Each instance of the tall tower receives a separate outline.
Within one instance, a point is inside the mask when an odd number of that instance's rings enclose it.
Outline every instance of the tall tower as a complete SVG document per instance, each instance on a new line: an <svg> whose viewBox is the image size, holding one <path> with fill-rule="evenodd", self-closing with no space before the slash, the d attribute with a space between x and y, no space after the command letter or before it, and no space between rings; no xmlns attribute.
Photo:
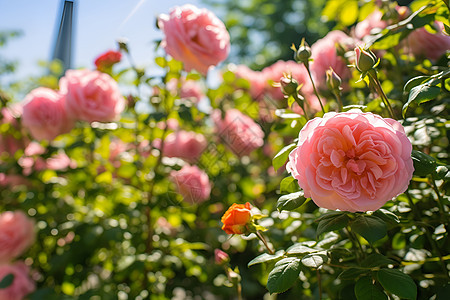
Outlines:
<svg viewBox="0 0 450 300"><path fill-rule="evenodd" d="M57 60L61 61L64 70L63 75L66 70L71 68L72 58L72 45L73 35L74 4L74 0L65 0L62 7L61 16L58 30L52 57L52 60L58 59Z"/></svg>

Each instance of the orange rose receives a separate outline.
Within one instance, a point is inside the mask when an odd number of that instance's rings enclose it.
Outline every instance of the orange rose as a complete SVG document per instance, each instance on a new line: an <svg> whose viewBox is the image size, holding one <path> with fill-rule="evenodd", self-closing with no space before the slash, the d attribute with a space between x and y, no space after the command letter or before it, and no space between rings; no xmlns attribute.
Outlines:
<svg viewBox="0 0 450 300"><path fill-rule="evenodd" d="M245 204L237 204L235 203L226 211L221 220L223 224L222 229L228 234L242 234L247 232L246 225L250 222L252 218L251 211L251 206L248 202Z"/></svg>

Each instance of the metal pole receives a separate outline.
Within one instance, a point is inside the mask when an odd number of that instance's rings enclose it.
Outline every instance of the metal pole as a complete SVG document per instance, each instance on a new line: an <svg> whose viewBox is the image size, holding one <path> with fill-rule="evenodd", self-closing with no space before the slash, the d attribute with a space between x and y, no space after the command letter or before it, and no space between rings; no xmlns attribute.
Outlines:
<svg viewBox="0 0 450 300"><path fill-rule="evenodd" d="M59 24L59 30L58 30L52 57L52 60L59 60L62 64L64 72L62 73L64 74L66 70L71 68L72 58L72 50L73 28L74 1L65 0L64 3L61 15L61 20Z"/></svg>

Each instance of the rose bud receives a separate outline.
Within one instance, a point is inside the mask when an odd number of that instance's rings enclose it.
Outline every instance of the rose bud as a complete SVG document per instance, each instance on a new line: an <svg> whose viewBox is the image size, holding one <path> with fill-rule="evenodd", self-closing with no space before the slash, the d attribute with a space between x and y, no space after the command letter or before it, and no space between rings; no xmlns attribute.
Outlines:
<svg viewBox="0 0 450 300"><path fill-rule="evenodd" d="M299 47L299 48L294 55L294 58L297 62L302 63L308 63L309 59L310 58L312 54L311 49L307 43L306 43L304 38L303 38Z"/></svg>
<svg viewBox="0 0 450 300"><path fill-rule="evenodd" d="M326 71L326 81L327 85L330 90L339 92L342 88L341 87L342 80L341 79L331 67L330 68L330 69Z"/></svg>
<svg viewBox="0 0 450 300"><path fill-rule="evenodd" d="M215 249L215 263L219 265L223 265L229 262L230 260L230 258L228 254L223 251L219 249Z"/></svg>
<svg viewBox="0 0 450 300"><path fill-rule="evenodd" d="M366 72L370 70L376 66L377 60L377 59L374 53L373 53L369 50L367 51L359 47L357 47L356 49L355 47L356 61L356 65L357 69L361 72Z"/></svg>
<svg viewBox="0 0 450 300"><path fill-rule="evenodd" d="M248 202L245 204L238 204L234 203L225 213L221 219L221 221L223 224L222 229L228 234L242 234L250 232L247 226L251 223L252 217L251 210L251 206Z"/></svg>
<svg viewBox="0 0 450 300"><path fill-rule="evenodd" d="M286 75L280 78L280 83L281 89L284 95L288 96L292 95L297 94L297 89L299 85L297 81L294 79L293 79L291 75Z"/></svg>

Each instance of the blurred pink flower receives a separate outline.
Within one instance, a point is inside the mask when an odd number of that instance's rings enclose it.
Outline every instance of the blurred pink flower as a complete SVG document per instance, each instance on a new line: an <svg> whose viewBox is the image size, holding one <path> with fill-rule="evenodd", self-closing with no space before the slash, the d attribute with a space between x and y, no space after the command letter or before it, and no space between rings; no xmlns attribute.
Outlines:
<svg viewBox="0 0 450 300"><path fill-rule="evenodd" d="M249 116L245 115L236 109L226 110L224 119L222 119L221 113L218 109L214 111L211 116L216 126L216 131L230 150L238 156L249 155L254 150L263 146L264 142L264 133L259 125L252 120Z"/></svg>
<svg viewBox="0 0 450 300"><path fill-rule="evenodd" d="M97 71L83 70L68 70L65 75L60 80L60 90L66 97L67 112L74 118L89 122L108 122L116 120L125 107L125 100L119 90L117 83L107 74Z"/></svg>
<svg viewBox="0 0 450 300"><path fill-rule="evenodd" d="M0 154L7 153L12 157L18 149L24 149L28 145L29 141L26 137L17 137L9 132L0 134ZM12 130L19 131L20 133L21 129L20 126L16 119L22 115L22 105L17 105L13 107L5 107L1 109L1 113L2 117L0 120L0 124L9 124Z"/></svg>
<svg viewBox="0 0 450 300"><path fill-rule="evenodd" d="M225 252L219 249L215 249L214 253L215 255L215 263L219 265L223 265L229 262L230 260L230 259L229 255Z"/></svg>
<svg viewBox="0 0 450 300"><path fill-rule="evenodd" d="M98 70L102 71L103 70L110 68L115 64L121 61L122 55L119 51L112 50L108 50L100 55L95 59L94 63Z"/></svg>
<svg viewBox="0 0 450 300"><path fill-rule="evenodd" d="M227 58L229 52L230 42L230 38L223 22L216 17L213 13L206 9L201 9L189 4L172 8L169 15L163 14L158 17L158 25L165 35L161 45L166 51L170 55L175 59L184 63L184 68L188 71L194 69L203 74L206 75L210 67L216 65Z"/></svg>
<svg viewBox="0 0 450 300"><path fill-rule="evenodd" d="M35 139L40 140L52 140L59 135L70 131L74 125L73 119L69 117L66 111L65 100L63 95L55 91L48 88L41 87L33 90L25 97L23 107L22 123Z"/></svg>
<svg viewBox="0 0 450 300"><path fill-rule="evenodd" d="M48 158L45 162L45 166L47 169L54 170L64 170L68 168L76 168L76 162L72 161L64 152L61 152Z"/></svg>
<svg viewBox="0 0 450 300"><path fill-rule="evenodd" d="M167 157L175 157L182 158L190 162L194 162L198 160L200 156L207 147L207 143L206 139L202 134L189 131L180 130L172 133L168 134L164 140L163 151L163 155Z"/></svg>
<svg viewBox="0 0 450 300"><path fill-rule="evenodd" d="M30 272L29 267L20 261L13 264L6 264L0 265L0 281L2 281L7 275L11 274L14 276L12 284L6 288L0 290L0 300L20 300L24 299L27 295L34 291L36 287L34 281L30 278L29 274Z"/></svg>
<svg viewBox="0 0 450 300"><path fill-rule="evenodd" d="M354 32L355 37L361 40L365 39L363 38L367 36L368 36L372 33L377 33L383 29L388 25L386 21L382 20L383 14L380 10L376 10L373 12L363 20L361 22L357 23L355 27Z"/></svg>
<svg viewBox="0 0 450 300"><path fill-rule="evenodd" d="M320 207L336 210L355 212L374 211L380 208L388 201L402 193L407 189L414 170L411 156L412 146L406 135L403 127L399 122L370 113L364 113L359 110L351 110L343 113L327 113L321 118L316 118L308 122L300 132L298 146L290 153L287 169L298 182L306 197L310 197Z"/></svg>
<svg viewBox="0 0 450 300"><path fill-rule="evenodd" d="M33 220L28 217L21 211L7 211L0 214L0 263L4 263L20 256L32 245L35 239L34 224Z"/></svg>
<svg viewBox="0 0 450 300"><path fill-rule="evenodd" d="M348 79L352 76L350 70L345 60L337 54L337 45L341 45L344 50L353 50L356 42L342 31L335 30L330 32L323 38L315 42L311 47L312 55L311 57L313 60L310 65L310 69L314 77L318 89L326 89L326 72L330 67L344 80Z"/></svg>
<svg viewBox="0 0 450 300"><path fill-rule="evenodd" d="M191 99L194 103L198 103L204 95L198 81L193 80L189 80L172 78L167 84L167 89L177 95L177 93L180 99Z"/></svg>
<svg viewBox="0 0 450 300"><path fill-rule="evenodd" d="M260 100L264 96L264 92L267 83L264 75L262 72L258 71L251 70L251 69L244 65L238 65L236 66L232 65L228 68L234 73L236 77L244 79L248 81L250 86L249 90L251 97L255 100Z"/></svg>
<svg viewBox="0 0 450 300"><path fill-rule="evenodd" d="M183 196L185 201L192 204L199 202L203 202L209 198L211 190L211 185L208 178L207 174L196 166L184 165L181 170L177 171L172 171L170 174L172 181L176 184L178 192Z"/></svg>
<svg viewBox="0 0 450 300"><path fill-rule="evenodd" d="M444 26L442 22L435 22L434 27L439 32L435 33L431 33L423 27L415 30L409 34L407 41L409 48L414 56L421 57L425 57L431 60L437 60L448 51L450 50L450 36L445 35L443 32Z"/></svg>

